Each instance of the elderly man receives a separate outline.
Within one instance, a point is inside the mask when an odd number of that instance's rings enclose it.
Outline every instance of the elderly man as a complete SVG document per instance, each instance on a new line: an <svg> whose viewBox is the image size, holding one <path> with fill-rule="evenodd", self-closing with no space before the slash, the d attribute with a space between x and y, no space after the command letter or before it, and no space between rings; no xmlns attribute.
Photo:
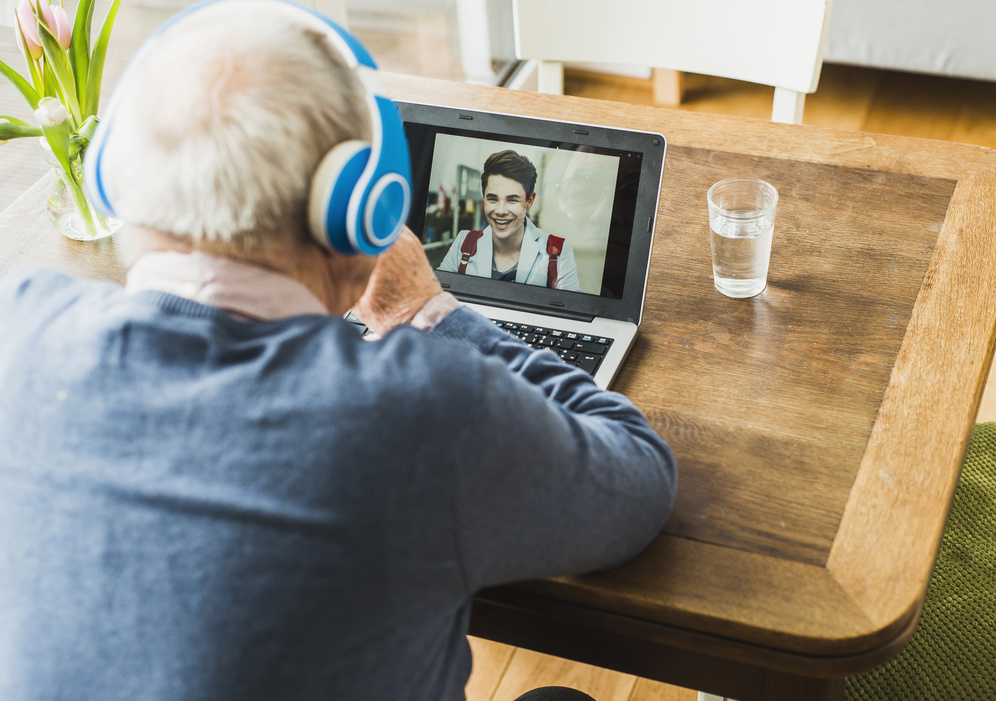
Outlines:
<svg viewBox="0 0 996 701"><path fill-rule="evenodd" d="M130 268L125 288L42 270L18 271L0 282L0 675L0 700L362 700L462 700L472 661L466 636L471 597L482 586L610 568L639 552L660 530L674 500L675 466L669 449L624 397L597 389L588 376L545 351L534 352L443 293L415 237L407 231L381 256L345 255L314 238L307 211L312 180L324 154L343 142L372 139L362 83L324 33L284 2L212 4L176 20L140 53L121 83L102 156L105 193L127 225L119 240ZM366 342L341 315L352 307L382 338Z"/></svg>

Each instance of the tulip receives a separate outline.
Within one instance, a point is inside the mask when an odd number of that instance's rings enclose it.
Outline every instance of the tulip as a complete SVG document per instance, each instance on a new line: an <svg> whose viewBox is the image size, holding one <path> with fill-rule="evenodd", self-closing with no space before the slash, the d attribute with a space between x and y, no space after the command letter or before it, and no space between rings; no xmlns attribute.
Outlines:
<svg viewBox="0 0 996 701"><path fill-rule="evenodd" d="M16 33L16 37L19 49L33 60L37 60L43 56L43 50L39 36L37 23L41 21L49 30L64 50L68 50L72 37L72 23L63 7L59 5L55 6L50 5L48 0L21 0L15 10L15 15L19 29Z"/></svg>
<svg viewBox="0 0 996 701"><path fill-rule="evenodd" d="M73 26L64 8L59 5L50 5L44 0L39 0L38 6L41 11L45 25L56 38L63 50L68 50L71 42Z"/></svg>
<svg viewBox="0 0 996 701"><path fill-rule="evenodd" d="M35 116L42 127L54 127L63 123L68 117L68 112L65 106L57 99L53 97L45 97L38 103L38 107L35 111Z"/></svg>
<svg viewBox="0 0 996 701"><path fill-rule="evenodd" d="M37 23L30 0L21 0L15 10L16 38L19 49L32 60L41 59L43 52L38 34Z"/></svg>

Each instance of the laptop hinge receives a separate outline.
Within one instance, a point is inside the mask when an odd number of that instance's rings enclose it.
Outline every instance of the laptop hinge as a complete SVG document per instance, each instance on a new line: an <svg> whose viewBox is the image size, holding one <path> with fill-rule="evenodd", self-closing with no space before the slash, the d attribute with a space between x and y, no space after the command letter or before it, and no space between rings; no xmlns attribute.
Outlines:
<svg viewBox="0 0 996 701"><path fill-rule="evenodd" d="M568 310L553 305L542 307L502 300L500 306L513 310L544 315L590 323L596 316ZM454 293L460 301L488 306L498 306L493 298L481 297L464 293Z"/></svg>

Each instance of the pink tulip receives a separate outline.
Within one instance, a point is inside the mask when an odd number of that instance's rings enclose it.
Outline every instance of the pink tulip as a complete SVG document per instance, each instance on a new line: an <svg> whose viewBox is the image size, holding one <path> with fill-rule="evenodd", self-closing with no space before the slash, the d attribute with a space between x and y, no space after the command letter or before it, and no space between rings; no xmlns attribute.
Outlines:
<svg viewBox="0 0 996 701"><path fill-rule="evenodd" d="M38 32L38 21L42 22L56 38L61 47L65 50L69 48L72 35L72 23L63 7L50 5L48 0L21 0L15 10L17 22L20 30L15 32L18 45L21 51L29 55L32 60L37 60L44 54ZM40 13L40 17L36 18L35 13L36 9Z"/></svg>
<svg viewBox="0 0 996 701"><path fill-rule="evenodd" d="M15 34L19 49L32 60L37 60L42 57L43 53L38 34L37 23L32 7L31 0L21 0L15 10Z"/></svg>
<svg viewBox="0 0 996 701"><path fill-rule="evenodd" d="M49 5L46 0L39 0L39 4L43 17L44 23L56 38L63 50L68 50L72 36L72 24L64 8L59 5Z"/></svg>

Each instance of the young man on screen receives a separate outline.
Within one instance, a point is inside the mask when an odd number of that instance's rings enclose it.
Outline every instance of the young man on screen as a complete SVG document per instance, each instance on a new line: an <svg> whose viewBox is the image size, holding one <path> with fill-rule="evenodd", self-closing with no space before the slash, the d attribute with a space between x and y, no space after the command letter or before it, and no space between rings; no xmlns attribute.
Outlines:
<svg viewBox="0 0 996 701"><path fill-rule="evenodd" d="M464 230L459 233L438 270L574 291L580 291L572 244L564 238L551 235L535 226L527 215L535 200L536 169L528 159L511 150L504 150L487 157L482 175L483 211L489 226L482 230Z"/></svg>

